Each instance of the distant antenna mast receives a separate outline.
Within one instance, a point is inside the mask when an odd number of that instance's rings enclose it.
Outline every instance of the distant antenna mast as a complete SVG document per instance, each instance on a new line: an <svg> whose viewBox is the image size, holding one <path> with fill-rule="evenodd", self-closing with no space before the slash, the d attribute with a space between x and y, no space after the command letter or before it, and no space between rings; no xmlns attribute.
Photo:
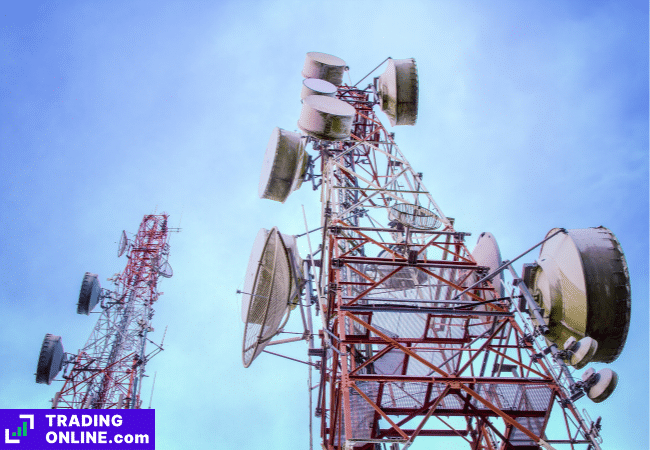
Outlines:
<svg viewBox="0 0 650 450"><path fill-rule="evenodd" d="M114 284L114 290L101 289L97 274L86 273L83 279L77 307L77 313L88 315L99 302L102 311L86 344L76 355L64 354L60 337L47 334L42 345L37 368L36 382L49 385L65 365L63 388L54 397L52 408L66 409L103 409L114 408L135 409L141 407L140 395L147 362L162 350L162 345L155 345L147 336L153 329L151 322L155 312L153 306L161 294L158 289L159 277L171 278L172 270L168 260L170 247L168 243L170 231L179 231L168 227L168 215L164 213L156 215L145 215L132 242L123 231L118 247L118 257L127 252L128 262L123 272L110 279ZM156 347L147 353L147 342L151 343Z"/></svg>

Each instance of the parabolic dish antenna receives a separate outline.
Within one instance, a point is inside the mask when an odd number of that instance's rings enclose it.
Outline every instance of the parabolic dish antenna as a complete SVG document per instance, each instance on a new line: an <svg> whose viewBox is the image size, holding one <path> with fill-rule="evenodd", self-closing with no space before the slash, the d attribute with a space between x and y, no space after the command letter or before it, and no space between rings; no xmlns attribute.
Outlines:
<svg viewBox="0 0 650 450"><path fill-rule="evenodd" d="M78 301L77 308L77 313L82 314L89 315L89 312L92 311L99 301L101 291L101 287L98 279L98 275L86 272L83 278Z"/></svg>
<svg viewBox="0 0 650 450"><path fill-rule="evenodd" d="M609 363L616 359L624 347L629 327L631 306L630 285L627 264L619 242L611 231L603 227L593 228L568 230L566 234L559 234L543 244L537 264L526 278L527 285L536 300L545 311L545 319L550 330L545 338L561 346L572 336L578 340L586 336L596 340L598 345L592 361ZM553 228L547 236L559 230Z"/></svg>
<svg viewBox="0 0 650 450"><path fill-rule="evenodd" d="M387 69L378 79L378 90L380 106L383 112L387 115L392 126L399 125L415 125L417 119L418 105L418 80L417 67L414 59L405 59L397 60L389 59Z"/></svg>
<svg viewBox="0 0 650 450"><path fill-rule="evenodd" d="M293 279L292 266L289 252L278 229L274 227L269 231L262 228L258 233L254 243L246 273L242 298L242 318L245 324L243 343L243 361L244 367L249 367L253 360L258 356L288 318L289 307L297 290Z"/></svg>
<svg viewBox="0 0 650 450"><path fill-rule="evenodd" d="M308 78L303 81L303 87L301 93L301 99L305 99L307 97L311 95L321 95L325 96L334 97L337 91L337 87L333 84L325 80L320 79L316 78Z"/></svg>
<svg viewBox="0 0 650 450"><path fill-rule="evenodd" d="M597 341L589 337L585 337L578 341L572 336L564 343L564 348L569 351L568 363L577 369L581 369L587 364L592 361L598 347Z"/></svg>
<svg viewBox="0 0 650 450"><path fill-rule="evenodd" d="M441 225L438 215L424 207L407 203L400 203L391 207L390 210L391 217L404 225L415 229L426 230L438 229Z"/></svg>
<svg viewBox="0 0 650 450"><path fill-rule="evenodd" d="M50 334L46 334L42 344L41 350L39 356L36 373L36 383L46 384L50 385L52 381L60 371L62 367L64 356L64 352L61 337Z"/></svg>
<svg viewBox="0 0 650 450"><path fill-rule="evenodd" d="M336 98L319 95L311 95L304 99L298 126L305 132L310 135L319 139L334 141L347 139L350 136L352 124L356 111L354 107L347 103Z"/></svg>
<svg viewBox="0 0 650 450"><path fill-rule="evenodd" d="M284 203L291 192L298 189L302 183L302 178L307 168L308 156L305 150L305 144L300 134L284 130L277 127L273 131L266 150L259 182L258 193L260 198L273 200Z"/></svg>
<svg viewBox="0 0 650 450"><path fill-rule="evenodd" d="M346 68L346 64L344 60L335 56L329 54L317 52L308 52L302 72L303 77L308 78L316 78L324 80L337 86L341 85L342 83L343 74Z"/></svg>
<svg viewBox="0 0 650 450"><path fill-rule="evenodd" d="M158 272L160 276L167 278L171 278L173 275L173 271L171 266L168 261L166 261L162 263L158 269Z"/></svg>
<svg viewBox="0 0 650 450"><path fill-rule="evenodd" d="M479 266L485 266L489 268L490 273L496 270L502 263L500 251L496 240L492 234L488 232L482 232L472 253L472 256ZM503 274L499 274L491 279L493 287L497 290L499 297L504 297L504 287L502 283Z"/></svg>
<svg viewBox="0 0 650 450"><path fill-rule="evenodd" d="M118 257L121 257L124 253L128 245L128 238L124 229L121 235L120 241L118 245Z"/></svg>
<svg viewBox="0 0 650 450"><path fill-rule="evenodd" d="M593 402L598 403L602 402L610 396L616 388L618 380L618 375L612 370L608 368L605 368L595 373L594 369L589 369L583 373L583 380L587 379L592 376L595 378L594 383L587 391L587 395Z"/></svg>

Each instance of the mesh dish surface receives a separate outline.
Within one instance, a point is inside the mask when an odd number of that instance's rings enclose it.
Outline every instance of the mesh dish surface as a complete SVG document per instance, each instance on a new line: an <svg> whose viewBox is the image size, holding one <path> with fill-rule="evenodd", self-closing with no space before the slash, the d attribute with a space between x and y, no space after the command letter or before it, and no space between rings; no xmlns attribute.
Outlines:
<svg viewBox="0 0 650 450"><path fill-rule="evenodd" d="M248 306L244 320L245 326L242 357L244 366L248 367L275 335L288 316L289 306L293 284L291 266L288 251L278 230L274 227L267 235L266 230L261 230L255 242L256 247L261 241L260 236L265 236L264 244L261 252L254 246L245 283L245 292L248 299L243 299L242 307ZM252 284L250 275L254 272ZM251 262L256 269L252 271Z"/></svg>

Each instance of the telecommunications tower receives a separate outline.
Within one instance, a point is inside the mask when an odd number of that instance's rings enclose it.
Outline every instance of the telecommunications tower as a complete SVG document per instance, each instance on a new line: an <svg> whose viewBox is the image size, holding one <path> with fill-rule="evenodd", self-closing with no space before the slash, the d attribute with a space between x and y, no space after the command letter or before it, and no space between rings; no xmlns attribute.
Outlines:
<svg viewBox="0 0 650 450"><path fill-rule="evenodd" d="M347 64L333 55L309 52L303 69L302 110L298 123L301 133L275 128L266 150L259 189L260 197L282 202L305 181L320 191L321 208L319 245L315 249L308 230L300 236L283 235L277 228L259 231L249 262L242 294L242 318L245 322L243 360L246 367L271 346L301 340L307 341L306 362L309 366L310 435L314 418L320 422L320 444L326 450L404 450L418 441L455 442L452 447L476 450L600 449L601 418L594 421L576 405L585 396L596 403L606 400L617 384L617 374L609 368L576 372L593 362L613 363L625 345L630 317L630 284L625 258L615 234L605 228L553 229L538 243L511 260L503 262L495 237L484 231L471 251L467 243L468 233L454 229L454 220L443 213L422 181L423 175L413 169L373 109L378 105L393 125L415 125L418 107L418 74L414 59L387 59L386 71L365 87L342 83ZM291 310L298 309L303 322L297 336L282 339ZM513 263L539 247L538 261L524 265L520 275ZM305 235L310 253L302 260L298 252L296 238Z"/></svg>
<svg viewBox="0 0 650 450"><path fill-rule="evenodd" d="M47 334L44 339L37 364L36 382L50 385L63 367L63 386L55 395L52 401L52 409L107 409L111 408L136 409L141 407L142 401L140 395L147 362L162 350L162 343L156 344L147 336L152 330L153 306L162 293L159 289L159 277L170 278L173 274L169 261L169 233L181 230L168 227L168 214L145 215L135 236L131 240L123 230L118 246L118 258L126 253L128 261L123 272L109 279L113 284L113 290L102 289L97 275L87 272L83 278L77 306L77 313L87 315L99 304L101 311L92 333L83 348L76 354L64 353L61 337Z"/></svg>

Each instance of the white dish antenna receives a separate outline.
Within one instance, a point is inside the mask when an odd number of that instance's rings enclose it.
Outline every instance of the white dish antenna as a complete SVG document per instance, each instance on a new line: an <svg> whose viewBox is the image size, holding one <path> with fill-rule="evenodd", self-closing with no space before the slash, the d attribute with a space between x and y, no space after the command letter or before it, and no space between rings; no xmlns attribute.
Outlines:
<svg viewBox="0 0 650 450"><path fill-rule="evenodd" d="M587 382L590 386L587 390L587 395L593 402L598 403L602 402L608 398L616 388L618 380L618 375L612 370L608 368L604 368L597 372L591 368L585 371L582 376L583 381Z"/></svg>
<svg viewBox="0 0 650 450"><path fill-rule="evenodd" d="M564 347L569 354L568 363L577 369L581 369L587 364L592 361L595 354L598 348L598 342L588 336L578 341L572 336L565 342Z"/></svg>
<svg viewBox="0 0 650 450"><path fill-rule="evenodd" d="M383 112L387 115L392 126L399 125L415 125L417 119L418 105L418 78L417 67L414 59L405 59L397 60L389 59L386 71L379 77L377 89L378 90L380 106Z"/></svg>
<svg viewBox="0 0 650 450"><path fill-rule="evenodd" d="M597 341L598 346L592 361L609 363L616 359L624 348L630 321L631 304L629 275L625 258L619 243L614 234L605 227L569 230L552 238L542 246L537 264L529 268L524 278L529 289L544 311L544 317L550 330L545 338L561 346L571 337L579 340L587 336ZM559 230L554 228L547 236Z"/></svg>
<svg viewBox="0 0 650 450"><path fill-rule="evenodd" d="M302 72L303 77L308 78L315 78L324 80L337 86L342 85L343 74L346 69L346 62L340 58L329 54L317 52L308 52Z"/></svg>
<svg viewBox="0 0 650 450"><path fill-rule="evenodd" d="M321 95L325 96L334 97L337 91L337 87L333 84L325 80L320 79L316 78L308 78L303 81L303 85L301 93L301 99L305 99L307 97L311 95Z"/></svg>
<svg viewBox="0 0 650 450"><path fill-rule="evenodd" d="M301 130L314 137L320 139L332 141L343 140L349 138L351 131L352 123L356 113L355 108L349 104L336 98L319 95L311 95L304 99L300 117L298 124Z"/></svg>
<svg viewBox="0 0 650 450"><path fill-rule="evenodd" d="M502 260L499 247L494 236L488 232L482 232L478 239L476 246L472 252L472 256L479 266L485 266L489 268L490 273L494 271L501 266ZM491 279L494 288L497 290L499 297L504 297L504 287L502 282L503 276L501 273Z"/></svg>
<svg viewBox="0 0 650 450"><path fill-rule="evenodd" d="M278 229L274 227L269 231L262 228L258 233L254 243L246 273L242 298L242 319L245 324L242 355L244 367L249 367L252 362L262 351L288 319L291 304L295 302L298 293L292 261L294 249L288 247Z"/></svg>
<svg viewBox="0 0 650 450"><path fill-rule="evenodd" d="M173 271L171 266L168 261L166 261L162 263L158 269L158 271L159 275L165 278L171 278L173 275Z"/></svg>
<svg viewBox="0 0 650 450"><path fill-rule="evenodd" d="M123 229L121 236L120 241L118 245L118 257L121 257L124 253L129 243L129 241L125 231Z"/></svg>
<svg viewBox="0 0 650 450"><path fill-rule="evenodd" d="M307 169L308 157L305 148L305 143L300 134L284 130L277 127L272 132L265 154L258 190L259 198L273 200L284 203L291 192L298 189L302 183L302 179Z"/></svg>

